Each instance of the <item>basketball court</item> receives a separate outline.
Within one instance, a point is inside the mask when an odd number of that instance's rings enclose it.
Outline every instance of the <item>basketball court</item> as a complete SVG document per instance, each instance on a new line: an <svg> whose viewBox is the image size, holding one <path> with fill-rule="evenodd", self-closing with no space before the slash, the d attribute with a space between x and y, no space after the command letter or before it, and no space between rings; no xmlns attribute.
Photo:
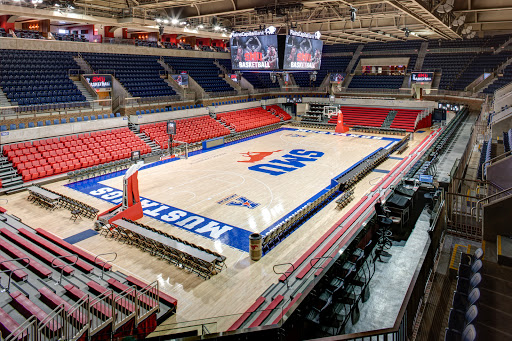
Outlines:
<svg viewBox="0 0 512 341"><path fill-rule="evenodd" d="M354 200L340 210L334 201L328 204L257 262L251 261L247 249L249 243L248 235L253 232L263 232L319 192L331 185L331 180L341 174L355 163L381 148L387 148L401 137L380 135L338 134L329 131L285 128L280 130L237 141L212 150L189 153L189 159L170 159L146 165L139 172L140 192L145 204L144 215L140 222L219 253L226 257L226 268L210 279L206 280L131 246L100 235L93 228L93 221L89 219L71 221L68 210L58 209L50 214L44 209L28 202L26 193L13 194L3 206L12 214L23 218L24 222L35 228L42 227L76 246L98 255L114 252L118 255L112 263L116 268L149 282L157 279L160 289L179 300L178 312L157 330L168 330L206 321L215 316L214 325L208 327L211 332L225 330L270 286L278 281L280 275L273 272L273 265L294 261L310 247L372 187L412 150L431 131L427 130L415 134L403 155L393 155L355 185ZM103 212L119 202L124 171L74 183L64 181L48 184L47 188L87 203ZM249 168L254 166L284 174L275 175ZM233 228L215 238L211 231L222 232L224 225ZM271 164L291 169L263 168L262 164ZM289 155L312 159L308 161L283 156ZM249 161L263 157L254 163L238 161ZM166 222L164 217L178 219ZM208 225L204 232L197 232Z"/></svg>
<svg viewBox="0 0 512 341"><path fill-rule="evenodd" d="M139 185L144 214L167 224L166 232L172 233L173 229L180 228L242 251L248 251L250 233L266 234L277 222L305 204L307 200L332 184L330 180L337 177L357 162L382 148L389 148L400 139L394 138L312 131L287 128L278 130L258 137L201 153L179 162L162 161L141 169L139 173ZM114 204L121 203L123 171L108 177L82 181L67 185L71 188Z"/></svg>

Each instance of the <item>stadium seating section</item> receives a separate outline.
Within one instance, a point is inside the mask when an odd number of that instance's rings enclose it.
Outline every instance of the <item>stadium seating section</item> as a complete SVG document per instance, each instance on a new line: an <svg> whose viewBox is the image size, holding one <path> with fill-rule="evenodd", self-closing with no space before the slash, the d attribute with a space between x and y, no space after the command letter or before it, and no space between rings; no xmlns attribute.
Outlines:
<svg viewBox="0 0 512 341"><path fill-rule="evenodd" d="M82 102L87 100L68 76L68 71L72 69L79 69L79 67L73 59L73 54L69 52L13 50L0 50L0 86L13 105L17 104L21 106L39 104L49 104L54 105L65 102Z"/></svg>
<svg viewBox="0 0 512 341"><path fill-rule="evenodd" d="M232 112L217 114L217 119L232 127L235 131L240 132L261 127L267 125L278 123L280 122L280 119L270 113L266 110L260 107L256 108L246 109Z"/></svg>
<svg viewBox="0 0 512 341"><path fill-rule="evenodd" d="M355 52L357 48L357 47L362 44L353 43L355 44L344 44L324 45L323 48L323 54L330 53L338 53Z"/></svg>
<svg viewBox="0 0 512 341"><path fill-rule="evenodd" d="M245 72L241 75L254 86L254 88L260 89L271 88L279 88L280 86L278 80L274 83L271 81L270 76L268 73L261 73L249 72Z"/></svg>
<svg viewBox="0 0 512 341"><path fill-rule="evenodd" d="M487 93L491 94L502 87L512 82L512 64L506 67L501 75L498 75L497 79L482 92Z"/></svg>
<svg viewBox="0 0 512 341"><path fill-rule="evenodd" d="M390 128L397 129L404 129L407 131L411 132L419 128L415 124L418 116L421 112L421 110L397 109L383 108L359 107L343 106L341 108L343 114L344 124L350 127L357 126L382 127L385 120L391 110L397 111L397 113L391 124ZM332 116L328 123L337 124L337 116ZM425 124L426 120L422 123Z"/></svg>
<svg viewBox="0 0 512 341"><path fill-rule="evenodd" d="M17 38L30 39L45 39L43 35L39 32L38 31L26 30L14 30L14 32Z"/></svg>
<svg viewBox="0 0 512 341"><path fill-rule="evenodd" d="M166 71L158 62L159 56L154 56L115 54L104 54L82 53L83 57L96 72L103 70L112 72L113 69L115 76L132 96L139 97L155 97L176 95L175 91L160 77L160 72Z"/></svg>
<svg viewBox="0 0 512 341"><path fill-rule="evenodd" d="M117 117L121 117L120 113L112 114L97 114L91 115L69 114L70 115L63 114L58 116L59 118L46 119L47 117L43 120L39 118L35 119L32 117L26 118L22 118L18 119L19 123L11 123L8 125L0 124L0 131L12 130L46 126L79 122L88 121L100 120Z"/></svg>
<svg viewBox="0 0 512 341"><path fill-rule="evenodd" d="M198 117L176 120L176 126L177 133L174 137L174 140L186 142L190 144L204 140L227 135L230 135L230 130L219 123L209 116L202 116ZM166 122L160 122L151 124L143 125L140 128L140 132L143 133L156 143L163 149L167 149L169 137L166 130ZM179 145L179 143L173 143L173 147Z"/></svg>
<svg viewBox="0 0 512 341"><path fill-rule="evenodd" d="M114 314L120 313L119 307L114 307L107 298L91 306L91 312L81 309L75 310L78 302L82 302L85 295L89 295L91 300L96 300L97 295L108 293L117 298L118 293L132 286L147 287L146 283L117 271L112 271L112 265L65 241L53 234L40 228L35 230L1 210L2 221L0 225L0 249L8 258L1 256L0 261L13 260L2 264L2 270L11 270L22 268L13 273L9 291L4 293L4 303L0 309L0 331L4 339L33 315L39 322L43 321L47 322L46 335L56 333L68 323L81 327L89 323L89 319L104 321ZM168 295L160 293L160 310L156 318L175 312L177 300ZM136 305L134 289L121 304L125 308L132 311ZM148 306L154 307L158 302L152 297L142 294L138 303L143 302ZM51 315L57 306L62 306L64 311L61 315L66 317L57 319ZM146 334L152 331L156 326L155 322L149 324L141 321ZM30 330L31 338L35 338L35 330ZM20 335L19 340L29 339Z"/></svg>
<svg viewBox="0 0 512 341"><path fill-rule="evenodd" d="M266 109L275 115L279 116L283 121L286 121L291 120L292 117L285 111L280 107L277 105L269 105L271 106L267 106Z"/></svg>
<svg viewBox="0 0 512 341"><path fill-rule="evenodd" d="M53 33L53 35L56 40L63 41L85 42L88 42L87 38L83 35L75 34L65 34Z"/></svg>
<svg viewBox="0 0 512 341"><path fill-rule="evenodd" d="M3 146L3 154L12 162L18 173L22 175L24 181L29 181L49 176L92 166L131 157L131 152L139 150L143 155L151 152L151 148L127 128L121 128L108 131L103 131L45 139Z"/></svg>
<svg viewBox="0 0 512 341"><path fill-rule="evenodd" d="M4 28L0 28L0 37L8 37L8 33Z"/></svg>
<svg viewBox="0 0 512 341"><path fill-rule="evenodd" d="M351 56L341 56L339 57L323 57L320 67L320 70L317 71L316 81L312 82L312 86L320 86L320 85L328 73L345 73L346 69L352 58Z"/></svg>
<svg viewBox="0 0 512 341"><path fill-rule="evenodd" d="M177 72L183 71L187 71L194 80L207 92L217 92L234 91L234 89L223 79L218 76L222 72L214 63L214 59L202 58L169 57L165 57L164 60L169 65Z"/></svg>
<svg viewBox="0 0 512 341"><path fill-rule="evenodd" d="M364 45L363 52L368 51L394 50L398 49L403 50L419 50L421 46L422 40L412 40L404 42L400 41L384 42L378 42L368 43Z"/></svg>
<svg viewBox="0 0 512 341"><path fill-rule="evenodd" d="M399 89L403 83L404 76L399 76L377 75L354 75L349 85L349 88L372 88L395 89Z"/></svg>

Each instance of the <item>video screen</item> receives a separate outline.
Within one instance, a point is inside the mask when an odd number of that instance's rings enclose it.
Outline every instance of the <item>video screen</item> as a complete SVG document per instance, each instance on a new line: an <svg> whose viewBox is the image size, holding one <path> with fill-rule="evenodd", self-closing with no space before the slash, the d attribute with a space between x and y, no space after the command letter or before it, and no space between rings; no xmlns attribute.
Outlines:
<svg viewBox="0 0 512 341"><path fill-rule="evenodd" d="M231 38L231 52L232 70L273 70L278 69L278 44L276 35L262 35L258 36L240 36Z"/></svg>
<svg viewBox="0 0 512 341"><path fill-rule="evenodd" d="M188 74L181 74L177 75L171 75L171 76L178 84L179 85L183 87L188 87L189 80L188 78Z"/></svg>
<svg viewBox="0 0 512 341"><path fill-rule="evenodd" d="M330 76L330 82L332 83L336 83L341 84L343 81L345 77L344 74L340 73L331 73Z"/></svg>
<svg viewBox="0 0 512 341"><path fill-rule="evenodd" d="M288 70L316 70L320 69L322 54L323 42L320 40L294 36L287 36L284 53L284 64L283 69Z"/></svg>

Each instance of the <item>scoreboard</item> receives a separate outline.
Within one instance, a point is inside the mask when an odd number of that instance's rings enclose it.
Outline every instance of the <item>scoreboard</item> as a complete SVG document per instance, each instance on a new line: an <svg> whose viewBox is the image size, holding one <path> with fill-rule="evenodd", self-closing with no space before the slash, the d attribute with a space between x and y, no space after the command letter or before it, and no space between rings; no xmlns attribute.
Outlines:
<svg viewBox="0 0 512 341"><path fill-rule="evenodd" d="M323 43L320 39L320 32L312 34L290 30L289 35L275 35L276 29L272 27L260 31L244 32L236 32L232 33L230 41L231 45L231 61L233 70L259 71L268 71L270 72L279 70L292 71L311 71L320 69L321 62Z"/></svg>

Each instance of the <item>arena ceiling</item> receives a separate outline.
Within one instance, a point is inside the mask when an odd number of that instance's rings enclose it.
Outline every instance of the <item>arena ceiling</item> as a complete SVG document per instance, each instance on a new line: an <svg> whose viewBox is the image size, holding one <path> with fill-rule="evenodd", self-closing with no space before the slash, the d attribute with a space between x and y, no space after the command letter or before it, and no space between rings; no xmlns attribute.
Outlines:
<svg viewBox="0 0 512 341"><path fill-rule="evenodd" d="M166 32L194 33L190 35L226 37L225 32L250 30L272 25L279 29L279 33L285 33L291 28L308 32L320 31L325 43L361 43L381 41L403 41L409 39L454 39L466 37L462 30L469 26L476 34L512 32L512 0L343 0L337 1L323 0L287 1L277 0L73 0L45 0L36 6L31 4L12 0L0 0L0 14L17 14L26 19L32 13L40 18L46 17L52 20L64 20L76 22L103 23L111 26L153 30L158 28L155 23L156 18L166 19L170 22L164 26ZM351 7L356 10L356 20L351 21ZM57 12L54 6L56 2L61 4ZM199 26L203 31L195 31ZM221 32L218 27L227 29Z"/></svg>

